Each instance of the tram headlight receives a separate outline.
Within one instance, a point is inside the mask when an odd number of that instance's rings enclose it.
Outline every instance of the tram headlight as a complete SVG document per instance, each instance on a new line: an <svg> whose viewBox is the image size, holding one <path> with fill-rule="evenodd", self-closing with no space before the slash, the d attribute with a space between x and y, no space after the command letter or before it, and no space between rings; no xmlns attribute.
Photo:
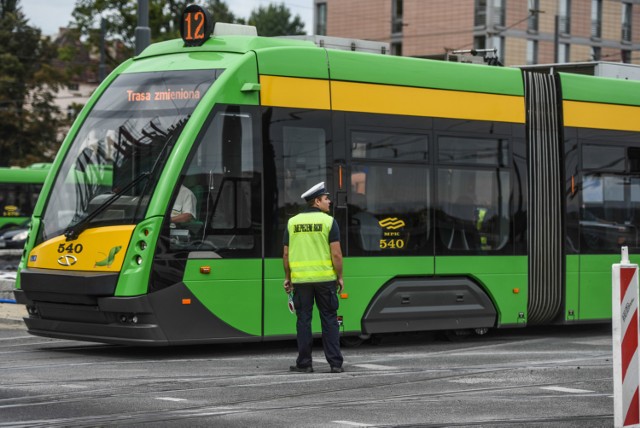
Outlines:
<svg viewBox="0 0 640 428"><path fill-rule="evenodd" d="M121 313L123 314L119 314L118 319L121 324L137 324L139 320L136 314L126 313Z"/></svg>
<svg viewBox="0 0 640 428"><path fill-rule="evenodd" d="M143 261L142 257L140 255L136 255L134 261L135 259L135 262L139 265L141 265Z"/></svg>
<svg viewBox="0 0 640 428"><path fill-rule="evenodd" d="M146 242L144 241L140 241L139 244L139 248L144 251L147 247L148 246Z"/></svg>

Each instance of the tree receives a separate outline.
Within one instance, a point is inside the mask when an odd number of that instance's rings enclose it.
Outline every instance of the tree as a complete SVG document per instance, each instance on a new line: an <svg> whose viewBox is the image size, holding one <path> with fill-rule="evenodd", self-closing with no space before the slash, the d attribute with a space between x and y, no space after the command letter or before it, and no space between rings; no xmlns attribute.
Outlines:
<svg viewBox="0 0 640 428"><path fill-rule="evenodd" d="M106 19L106 40L121 40L125 51L115 56L112 51L107 51L107 62L113 67L120 63L123 58L133 57L135 44L135 29L138 24L137 14L138 0L78 0L72 13L73 23L81 37L87 38L89 46L98 51L101 41L100 27L102 18ZM189 4L198 4L208 8L214 22L238 22L223 0L198 0L194 1L178 0L148 0L149 6L149 23L152 43L179 37L180 20L183 9Z"/></svg>
<svg viewBox="0 0 640 428"><path fill-rule="evenodd" d="M62 122L59 109L54 102L54 94L64 80L63 75L49 65L56 56L56 50L49 38L43 38L39 29L29 26L26 19L19 6L19 0L0 0L0 153L0 165L25 165L36 161L51 160L58 146L58 128Z"/></svg>
<svg viewBox="0 0 640 428"><path fill-rule="evenodd" d="M256 26L259 35L268 37L271 36L296 35L301 35L306 34L304 31L304 24L298 14L291 21L291 13L287 7L283 4L277 5L272 3L265 7L260 7L252 12L248 22L251 25Z"/></svg>

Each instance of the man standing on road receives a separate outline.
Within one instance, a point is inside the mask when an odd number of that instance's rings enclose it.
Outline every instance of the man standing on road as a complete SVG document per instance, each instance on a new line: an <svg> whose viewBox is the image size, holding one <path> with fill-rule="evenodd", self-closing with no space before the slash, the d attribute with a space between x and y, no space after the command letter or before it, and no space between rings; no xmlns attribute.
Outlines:
<svg viewBox="0 0 640 428"><path fill-rule="evenodd" d="M293 372L312 373L312 351L313 339L311 325L313 305L315 299L321 318L323 347L326 358L331 368L331 373L342 373L343 357L340 350L339 327L337 318L338 300L337 292L342 293L344 286L342 271L342 254L340 244L340 233L335 219L328 215L330 203L324 182L320 182L301 195L306 201L308 206L306 210L290 219L284 237L283 261L285 273L284 288L287 293L294 293L293 299L297 317L297 332L298 354L296 365L289 368Z"/></svg>

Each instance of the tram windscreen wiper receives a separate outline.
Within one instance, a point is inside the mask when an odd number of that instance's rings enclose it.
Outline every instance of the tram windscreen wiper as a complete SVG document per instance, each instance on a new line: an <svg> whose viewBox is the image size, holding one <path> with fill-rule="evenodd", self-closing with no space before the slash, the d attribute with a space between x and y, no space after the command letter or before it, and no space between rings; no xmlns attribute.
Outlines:
<svg viewBox="0 0 640 428"><path fill-rule="evenodd" d="M149 171L145 171L132 180L132 181L117 192L112 195L87 216L82 218L76 223L65 230L64 235L67 241L74 240L87 228L89 223L111 205L120 197L143 179L151 177L155 172L160 171L169 153L169 149L176 141L187 121L189 117L185 117L166 130L159 129L152 121L148 123L157 134L145 134L145 137L151 139L159 137L162 147L159 153ZM143 190L142 194L146 194L149 183L148 181ZM138 141L134 138L129 135L129 140L134 141ZM139 208L139 203L136 212L136 214ZM121 132L126 131L121 128Z"/></svg>
<svg viewBox="0 0 640 428"><path fill-rule="evenodd" d="M152 173L145 171L132 180L132 181L120 190L112 195L89 214L85 217L81 219L75 224L67 228L64 233L67 241L74 240L88 227L89 222L103 212L121 196L143 179L148 178Z"/></svg>

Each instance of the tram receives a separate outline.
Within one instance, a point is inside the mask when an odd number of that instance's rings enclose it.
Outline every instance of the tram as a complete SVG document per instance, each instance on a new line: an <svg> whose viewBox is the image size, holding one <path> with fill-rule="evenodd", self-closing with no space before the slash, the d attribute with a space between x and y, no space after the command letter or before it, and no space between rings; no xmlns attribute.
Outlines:
<svg viewBox="0 0 640 428"><path fill-rule="evenodd" d="M640 190L640 82L563 73L445 62L324 48L307 41L259 37L247 27L212 25L205 10L190 5L183 14L182 39L153 44L112 72L98 88L69 131L36 207L15 290L16 300L27 307L26 324L31 335L133 345L167 345L274 340L295 337L295 325L283 290L282 241L288 218L303 209L302 192L321 180L331 189L332 213L340 228L344 258L345 291L340 297L339 317L344 338L395 332L438 330L484 332L488 329L531 325L607 322L611 318L610 267L619 260L620 246L628 246L632 255L639 250ZM183 187L192 192L196 211L188 222L173 222L171 213ZM318 317L314 316L314 332L320 333Z"/></svg>
<svg viewBox="0 0 640 428"><path fill-rule="evenodd" d="M50 164L44 163L38 163L25 168L12 167L10 168L4 167L0 168L0 231L4 230L8 228L20 226L29 220L32 214L43 185L50 168Z"/></svg>

